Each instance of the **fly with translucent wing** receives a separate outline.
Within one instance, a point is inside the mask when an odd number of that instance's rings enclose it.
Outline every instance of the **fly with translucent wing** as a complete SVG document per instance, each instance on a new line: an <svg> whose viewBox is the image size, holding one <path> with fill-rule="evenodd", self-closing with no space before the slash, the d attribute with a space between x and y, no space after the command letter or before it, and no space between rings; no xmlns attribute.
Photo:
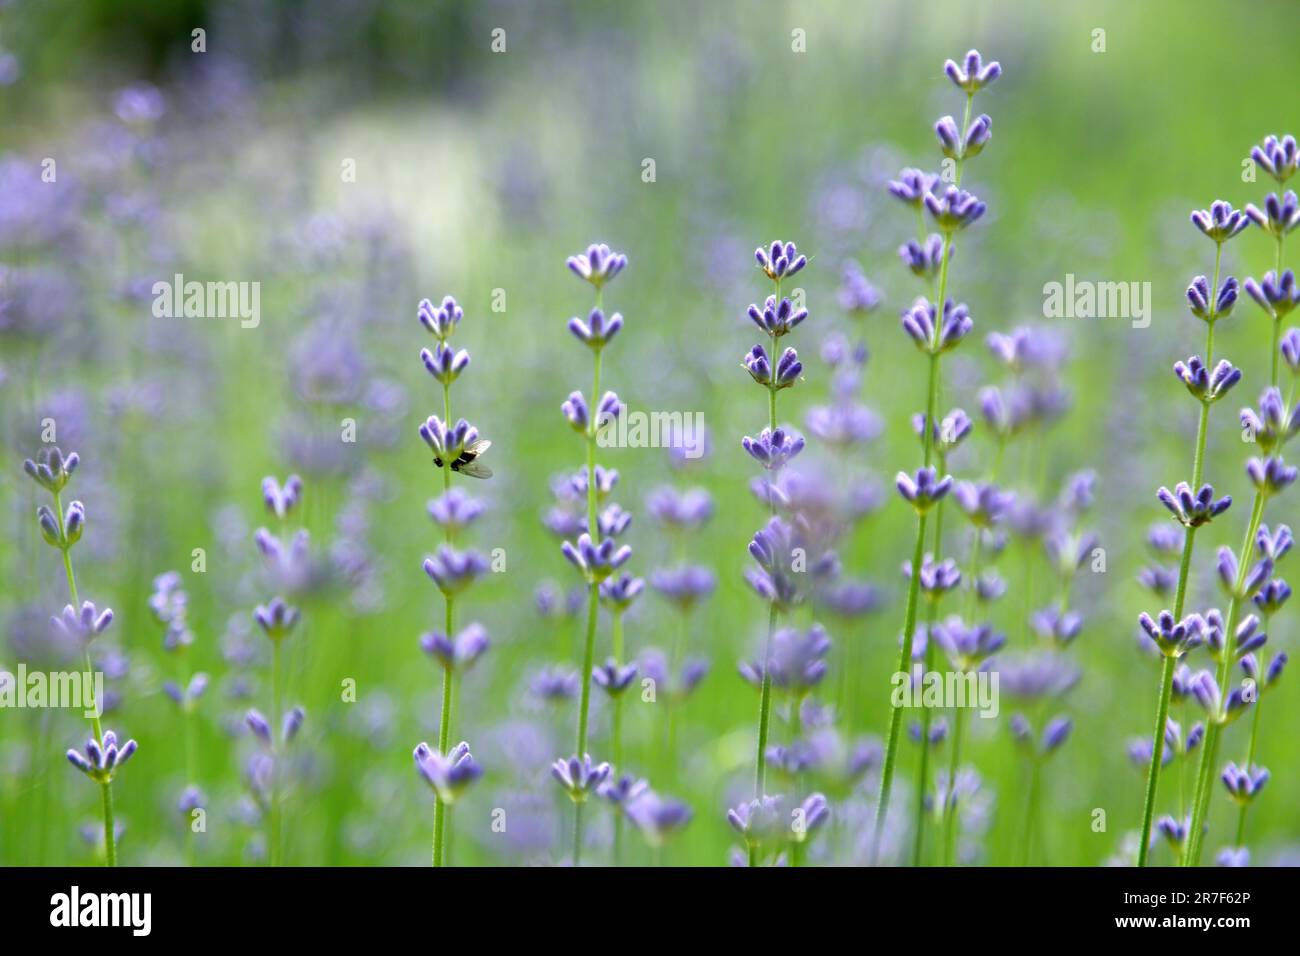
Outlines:
<svg viewBox="0 0 1300 956"><path fill-rule="evenodd" d="M492 470L478 460L489 448L492 441L485 439L480 439L467 446L455 460L451 463L451 467L454 472L481 479L486 479L492 477ZM433 460L436 467L441 468L445 466L441 458L435 455Z"/></svg>

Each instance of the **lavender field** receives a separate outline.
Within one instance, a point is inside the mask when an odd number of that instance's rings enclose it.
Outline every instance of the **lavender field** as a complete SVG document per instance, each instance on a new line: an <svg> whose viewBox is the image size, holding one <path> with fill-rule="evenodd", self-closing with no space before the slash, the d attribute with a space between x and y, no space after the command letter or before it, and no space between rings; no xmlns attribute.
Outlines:
<svg viewBox="0 0 1300 956"><path fill-rule="evenodd" d="M1282 866L1300 862L1300 688L1291 589L1300 421L1300 162L1294 3L1163 0L1148 3L762 2L187 3L11 1L0 12L0 864L7 866Z"/></svg>

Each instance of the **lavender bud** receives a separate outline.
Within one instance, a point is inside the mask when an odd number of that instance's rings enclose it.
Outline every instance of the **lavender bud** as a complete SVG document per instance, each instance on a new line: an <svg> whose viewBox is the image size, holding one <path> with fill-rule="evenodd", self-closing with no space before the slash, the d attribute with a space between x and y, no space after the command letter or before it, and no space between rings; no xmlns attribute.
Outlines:
<svg viewBox="0 0 1300 956"><path fill-rule="evenodd" d="M1276 192L1266 195L1263 209L1248 203L1244 211L1250 220L1275 239L1280 239L1300 224L1300 203L1295 192L1288 190L1280 198Z"/></svg>
<svg viewBox="0 0 1300 956"><path fill-rule="evenodd" d="M1243 212L1233 209L1230 203L1222 200L1215 200L1209 210L1194 210L1190 215L1191 222L1209 238L1220 244L1235 236L1247 227L1250 221Z"/></svg>
<svg viewBox="0 0 1300 956"><path fill-rule="evenodd" d="M597 352L614 338L623 326L622 314L614 313L607 318L601 309L593 307L586 322L576 317L570 319L568 325L571 332L580 340Z"/></svg>
<svg viewBox="0 0 1300 956"><path fill-rule="evenodd" d="M619 274L628 264L627 255L613 252L607 244L591 244L585 252L569 257L565 263L575 275L599 289Z"/></svg>
<svg viewBox="0 0 1300 956"><path fill-rule="evenodd" d="M760 247L755 251L755 258L759 267L770 280L777 282L796 274L807 265L807 257L798 253L795 243L789 242L773 241L768 249Z"/></svg>
<svg viewBox="0 0 1300 956"><path fill-rule="evenodd" d="M972 95L998 78L1002 71L1000 64L996 60L985 65L978 51L971 49L966 55L961 66L952 60L945 61L944 70L954 85Z"/></svg>
<svg viewBox="0 0 1300 956"><path fill-rule="evenodd" d="M1251 157L1259 167L1275 179L1280 185L1284 185L1300 166L1300 154L1298 154L1296 139L1289 134L1280 139L1275 135L1269 135L1264 139L1263 143L1252 148Z"/></svg>
<svg viewBox="0 0 1300 956"><path fill-rule="evenodd" d="M940 182L940 177L914 168L905 168L899 173L899 178L888 183L887 188L890 193L912 207L920 207L926 196L931 194Z"/></svg>
<svg viewBox="0 0 1300 956"><path fill-rule="evenodd" d="M463 310L452 296L446 296L439 307L434 307L428 299L421 300L417 312L420 323L439 340L445 342L455 330L463 316Z"/></svg>

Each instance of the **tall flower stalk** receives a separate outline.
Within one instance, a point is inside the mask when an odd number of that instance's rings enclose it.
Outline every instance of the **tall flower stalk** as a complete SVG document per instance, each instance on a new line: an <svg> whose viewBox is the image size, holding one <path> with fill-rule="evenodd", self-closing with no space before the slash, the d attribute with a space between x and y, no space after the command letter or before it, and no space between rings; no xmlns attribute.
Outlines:
<svg viewBox="0 0 1300 956"><path fill-rule="evenodd" d="M767 472L768 525L754 536L748 549L760 567L747 571L750 584L768 604L768 622L761 667L760 700L756 744L754 800L763 801L766 796L766 762L772 698L771 654L779 613L793 603L798 595L790 571L794 551L791 529L776 514L777 495L774 488L778 474L804 447L803 439L778 427L777 396L780 390L793 386L803 370L795 349L788 347L776 358L780 341L807 318L809 312L782 295L784 281L799 273L807 264L807 257L799 253L794 242L773 241L768 248L758 248L755 253L756 264L773 286L774 291L761 306L750 304L746 314L768 338L768 346L754 345L742 362L756 384L767 392L767 423L756 438L744 436L742 446ZM756 863L757 841L748 841L750 866Z"/></svg>
<svg viewBox="0 0 1300 956"><path fill-rule="evenodd" d="M955 234L982 217L987 206L960 186L965 161L981 152L991 138L991 120L986 114L971 120L975 94L1002 74L998 62L984 63L978 51L970 50L960 65L949 59L944 70L953 83L965 93L965 107L960 128L951 116L942 117L934 126L945 161L943 178L908 170L889 187L892 193L915 207L922 223L921 207L930 214L939 235L923 238L925 225L919 225L918 241L900 249L904 259L919 276L928 277L937 272L932 301L921 297L902 316L903 328L928 360L925 418L922 431L923 465L912 476L900 471L896 482L900 493L913 507L917 516L917 532L912 554L897 673L907 673L912 656L930 511L947 495L953 480L935 468L937 419L940 397L940 357L962 340L974 325L966 307L948 299L949 268ZM896 706L892 711L882 771L870 857L872 864L877 860L886 820L900 737L902 710ZM941 542L936 535L933 551L935 561L940 560ZM940 178L947 180L952 179L941 195L935 192ZM935 526L942 527L937 513Z"/></svg>
<svg viewBox="0 0 1300 956"><path fill-rule="evenodd" d="M1174 372L1200 406L1190 485L1182 482L1172 491L1162 486L1156 495L1183 528L1183 542L1172 611L1162 612L1160 626L1153 626L1151 618L1144 614L1138 620L1162 655L1162 667L1143 811L1143 818L1137 864L1144 867L1148 860L1159 776L1163 766L1167 724L1174 677L1180 660L1200 637L1198 618L1184 619L1185 601L1197 530L1231 506L1231 497L1215 498L1212 485L1202 483L1206 454L1210 408L1241 380L1241 372L1225 359L1214 365L1214 340L1216 323L1230 314L1238 297L1238 281L1230 276L1220 284L1223 245L1247 226L1245 216L1221 200L1192 214L1192 222L1216 244L1213 277L1196 276L1186 290L1191 313L1206 324L1205 359L1195 356L1174 364Z"/></svg>
<svg viewBox="0 0 1300 956"><path fill-rule="evenodd" d="M74 500L64 509L61 495L79 464L79 456L74 452L65 457L58 446L43 450L36 460L24 460L25 472L52 496L53 508L43 505L38 508L37 519L44 540L60 552L71 603L64 607L62 614L51 619L53 627L76 641L82 650L86 684L92 684L94 668L90 653L90 643L110 626L113 620L113 610L106 608L99 610L92 601L80 601L70 551L81 538L86 525L86 511L82 501ZM128 741L119 749L114 733L103 731L99 715L102 711L103 700L84 701L91 714L92 738L87 742L86 757L73 750L68 751L68 760L98 785L100 790L106 866L115 867L117 862L112 786L115 768L129 758L136 749L135 740Z"/></svg>
<svg viewBox="0 0 1300 956"><path fill-rule="evenodd" d="M603 288L627 266L627 257L602 244L592 244L585 252L568 258L567 268L594 288L596 303L586 319L572 317L567 325L576 338L589 347L593 357L592 387L589 401L578 390L572 393L561 408L572 428L584 438L586 449L586 529L574 542L564 541L561 552L582 574L588 589L588 598L575 755L567 762L558 762L555 775L574 803L573 865L580 865L583 845L583 808L589 794L609 776L609 764L593 765L587 752L591 688L601 584L631 557L631 548L617 543L616 537L627 525L616 512L612 523L602 527L599 505L617 482L617 472L600 468L597 463L598 434L615 420L620 410L619 398L612 392L600 392L603 348L621 331L623 320L618 312L606 317L603 306Z"/></svg>
<svg viewBox="0 0 1300 956"><path fill-rule="evenodd" d="M457 596L489 568L485 559L476 552L456 550L457 535L481 514L481 505L452 485L453 473L486 479L492 473L480 460L491 444L480 437L477 429L462 417L453 424L451 386L471 362L468 350L452 348L449 341L463 317L463 310L452 296L446 296L437 308L426 298L418 306L418 319L435 340L434 349L423 348L419 356L428 373L442 386L443 416L432 415L419 427L419 434L433 453L433 463L442 475L442 495L428 503L429 515L443 532L443 543L435 554L424 559L423 568L444 597L442 630L424 634L421 640L422 648L441 665L442 677L438 746L435 752L423 742L414 750L417 769L432 789L435 797L432 863L437 868L446 865L448 821L455 798L480 772L465 741L451 747L455 676L470 666L487 649L487 637L480 625L472 624L459 634L455 630L455 605Z"/></svg>

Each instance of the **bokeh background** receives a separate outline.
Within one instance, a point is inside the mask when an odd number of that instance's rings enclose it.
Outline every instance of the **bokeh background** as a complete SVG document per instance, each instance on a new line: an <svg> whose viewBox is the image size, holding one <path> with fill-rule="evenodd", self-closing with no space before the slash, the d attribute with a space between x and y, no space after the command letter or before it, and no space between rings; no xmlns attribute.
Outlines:
<svg viewBox="0 0 1300 956"><path fill-rule="evenodd" d="M1051 504L1069 475L1096 471L1095 505L1082 521L1101 537L1105 574L1083 572L1073 584L1084 633L1065 652L1082 676L1064 698L1042 706L1076 721L1069 743L1045 765L1038 819L1026 820L1026 765L998 720L974 721L966 762L980 773L979 799L969 801L963 859L1000 864L1099 864L1131 854L1144 778L1126 754L1151 729L1158 666L1139 650L1135 615L1160 607L1135 581L1147 562L1146 528L1164 517L1153 490L1188 477L1197 409L1168 369L1204 347L1182 292L1214 248L1188 222L1188 211L1222 198L1243 206L1265 184L1241 181L1253 143L1300 127L1292 2L908 3L7 2L0 7L0 667L56 665L45 622L67 601L58 553L41 542L33 511L45 495L21 473L41 442L42 420L82 456L71 494L86 502L90 526L74 554L83 595L117 611L96 651L114 698L106 725L135 738L141 749L115 785L124 864L185 859L186 825L175 804L187 782L207 798L209 831L191 849L201 864L257 863L264 845L245 765L254 750L241 716L267 706L267 646L249 612L271 595L251 535L262 522L263 475L302 475L316 567L295 598L305 625L289 641L288 701L308 710L296 752L287 860L296 864L427 864L433 798L412 768L411 747L436 738L439 673L416 645L441 620L441 598L419 568L440 539L425 503L441 484L414 429L442 408L419 357L420 299L456 295L467 314L456 337L474 356L455 389L456 408L491 438L494 478L473 488L491 507L472 535L482 551L502 548L508 561L460 603L495 645L459 690L455 737L468 739L487 773L454 812L452 858L462 864L553 863L565 857L568 815L549 762L571 752L576 702L541 699L534 682L543 666L576 668L581 616L538 606L539 587L563 594L579 583L545 524L555 478L582 464L583 450L557 408L572 389L589 387L590 359L564 322L591 307L564 257L603 240L632 265L606 293L627 328L606 353L605 380L633 408L703 412L712 454L675 469L664 449L613 449L635 572L647 575L683 556L713 570L719 585L685 625L667 602L648 592L627 617L628 648L689 651L712 665L675 718L675 751L666 746L667 706L629 703L628 764L695 810L687 832L654 856L637 841L631 861L717 866L736 844L724 811L749 796L757 693L736 674L766 626L762 605L741 578L765 510L748 491L753 464L739 447L765 423L764 397L739 367L756 336L744 307L766 294L753 247L787 238L813 258L799 281L812 317L794 333L806 381L781 395L781 418L804 432L809 409L829 403L836 371L821 356L826 340L871 350L859 397L879 418L879 437L836 453L810 434L804 471L836 492L875 488L879 507L843 520L841 581L871 582L878 610L865 616L801 610L798 621L823 620L833 638L829 674L814 696L835 707L835 732L845 748L879 739L886 723L913 516L892 492L892 474L920 461L909 417L923 406L925 362L905 340L896 316L919 290L894 253L914 235L912 214L883 190L902 166L937 166L932 126L945 113L961 115L943 60L975 46L1006 70L977 105L994 117L992 145L966 170L990 214L958 241L951 287L976 318L976 336L948 361L944 406L977 411L979 388L1009 380L983 336L1027 325L1069 352L1033 384L1051 410L1006 452L1001 479L1026 500ZM95 791L61 755L85 736L86 721L70 711L0 711L0 863L88 863L97 855ZM1293 680L1269 698L1259 758L1274 773L1251 815L1248 840L1259 863L1293 860L1300 789ZM1215 411L1206 476L1235 498L1249 500L1235 406L1252 401L1267 374L1267 321L1247 301L1220 329L1220 350L1247 373L1240 393ZM1044 652L1027 621L1057 596L1041 543L1014 535L998 564L1010 591L992 613L1016 653ZM1154 320L1142 330L1123 320L1044 320L1043 283L1078 278L1151 282ZM153 317L151 284L182 272L189 279L261 283L261 322ZM812 861L862 863L873 796L873 770L832 796L836 833ZM661 484L704 487L716 512L703 531L679 539L655 525L645 497ZM148 604L155 574L181 572L196 641L183 656L168 655ZM1246 514L1230 515L1201 535L1190 607L1217 604L1210 557L1219 543L1237 546ZM184 723L161 682L202 670L214 678L196 716L188 782ZM1226 248L1224 270L1243 279L1273 264L1269 240L1252 229ZM848 315L837 300L844 267L854 259L884 301L866 318ZM992 460L980 422L951 469L978 477ZM1237 818L1216 787L1207 858ZM895 804L910 808L917 745L903 749ZM605 859L610 813L592 812L593 859ZM592 749L601 750L609 712L598 692ZM1275 621L1270 646L1293 645L1294 624ZM1235 726L1222 756L1240 760L1245 728ZM965 556L964 529L952 519L948 551ZM1175 812L1177 790L1167 777L1158 812ZM356 444L340 442L340 421L357 421ZM191 52L192 29L206 30L206 53ZM493 808L505 808L508 830L491 832ZM56 161L57 181L41 181L42 160ZM356 680L356 703L343 702L342 681ZM806 31L806 53L791 49L794 29Z"/></svg>

